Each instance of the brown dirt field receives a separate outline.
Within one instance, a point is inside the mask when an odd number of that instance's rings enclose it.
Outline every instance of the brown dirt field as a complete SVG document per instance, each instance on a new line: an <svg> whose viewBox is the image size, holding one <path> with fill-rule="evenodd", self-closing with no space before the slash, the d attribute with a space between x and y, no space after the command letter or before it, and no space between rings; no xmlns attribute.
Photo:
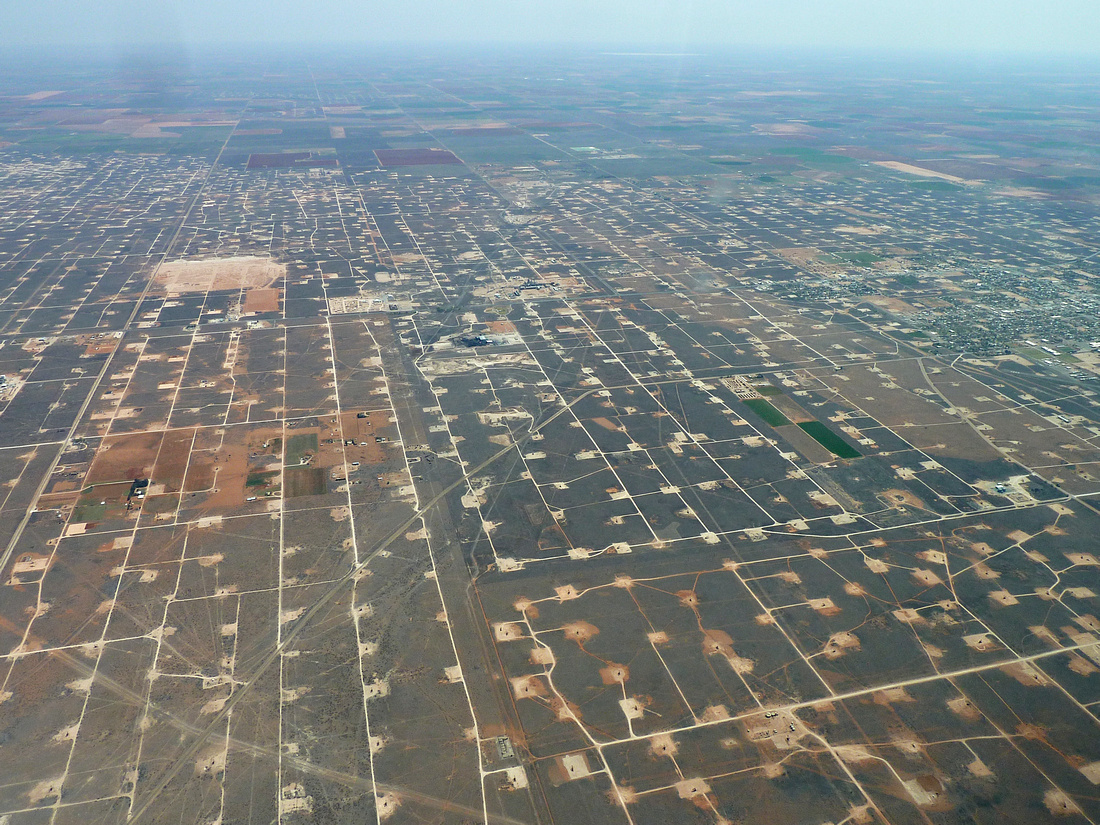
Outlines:
<svg viewBox="0 0 1100 825"><path fill-rule="evenodd" d="M907 314L916 312L915 307L900 299L881 296L870 296L864 300L887 311L893 313Z"/></svg>
<svg viewBox="0 0 1100 825"><path fill-rule="evenodd" d="M58 494L62 494L79 490L81 486L79 481L62 480L54 483L50 486L48 492L44 493L43 496Z"/></svg>
<svg viewBox="0 0 1100 825"><path fill-rule="evenodd" d="M38 510L57 508L74 505L79 497L79 490L72 489L63 491L56 490L44 494L38 498L35 505Z"/></svg>
<svg viewBox="0 0 1100 825"><path fill-rule="evenodd" d="M797 426L791 425L785 425L775 429L788 443L808 461L817 464L825 464L836 460L836 456Z"/></svg>
<svg viewBox="0 0 1100 825"><path fill-rule="evenodd" d="M149 477L164 433L156 432L110 437L106 438L97 453L86 478L87 484L127 480L131 481L137 477Z"/></svg>
<svg viewBox="0 0 1100 825"><path fill-rule="evenodd" d="M610 431L616 432L620 429L618 425L606 418L601 417L592 419L593 423L594 423L601 427Z"/></svg>
<svg viewBox="0 0 1100 825"><path fill-rule="evenodd" d="M369 418L359 419L356 412L343 414L342 428L346 438L356 440L359 444L345 448L348 462L359 461L363 464L382 464L386 459L385 443L375 443L375 438L381 431L390 426L388 411L377 411L368 413Z"/></svg>
<svg viewBox="0 0 1100 825"><path fill-rule="evenodd" d="M160 449L160 454L152 475L154 483L165 485L166 492L178 492L183 488L184 474L195 433L194 429L170 431L166 434Z"/></svg>
<svg viewBox="0 0 1100 825"><path fill-rule="evenodd" d="M214 476L213 470L214 466L213 458L208 454L192 457L185 481L184 492L197 492L208 489L213 484Z"/></svg>
<svg viewBox="0 0 1100 825"><path fill-rule="evenodd" d="M504 320L492 321L487 322L487 326L490 331L495 333L502 334L512 333L516 332L516 328L512 322Z"/></svg>
<svg viewBox="0 0 1100 825"><path fill-rule="evenodd" d="M815 247L796 247L794 248L780 248L775 250L780 256L794 264L804 266L812 262L817 260L820 254L820 250Z"/></svg>
<svg viewBox="0 0 1100 825"><path fill-rule="evenodd" d="M228 431L220 449L214 455L208 452L198 453L193 456L184 487L186 492L201 492L216 484L217 492L210 493L203 503L204 509L213 510L240 506L248 494L245 485L250 469L249 453L259 451L263 441L282 437L281 428L265 428L257 429L233 428ZM196 443L195 449L217 447L217 440L209 444Z"/></svg>
<svg viewBox="0 0 1100 825"><path fill-rule="evenodd" d="M766 399L789 419L794 424L811 422L817 420L807 412L790 397L783 395L775 395L773 396L766 396Z"/></svg>
<svg viewBox="0 0 1100 825"><path fill-rule="evenodd" d="M288 498L323 494L327 491L326 478L327 474L324 468L319 467L299 466L286 469L284 473L284 496Z"/></svg>
<svg viewBox="0 0 1100 825"><path fill-rule="evenodd" d="M264 288L262 289L251 289L246 292L242 311L247 313L278 312L280 308L281 290L277 288Z"/></svg>
<svg viewBox="0 0 1100 825"><path fill-rule="evenodd" d="M215 458L216 480L217 490L209 495L205 503L207 509L212 510L237 507L243 503L246 496L245 484L249 473L247 447L242 444L231 444L227 442L223 451Z"/></svg>
<svg viewBox="0 0 1100 825"><path fill-rule="evenodd" d="M114 337L100 336L83 336L78 339L78 344L86 345L84 355L89 357L97 355L106 354L112 352L116 349L119 339Z"/></svg>
<svg viewBox="0 0 1100 825"><path fill-rule="evenodd" d="M156 281L170 295L221 290L264 289L280 278L285 276L286 266L269 259L249 256L193 260L178 260L164 263L157 272Z"/></svg>

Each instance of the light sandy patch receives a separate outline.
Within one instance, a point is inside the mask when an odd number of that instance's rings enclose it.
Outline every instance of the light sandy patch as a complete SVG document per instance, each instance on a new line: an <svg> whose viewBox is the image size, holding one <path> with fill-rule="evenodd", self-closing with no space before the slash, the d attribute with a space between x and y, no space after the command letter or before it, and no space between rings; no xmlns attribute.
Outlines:
<svg viewBox="0 0 1100 825"><path fill-rule="evenodd" d="M980 718L981 714L977 707L972 704L969 699L962 697L958 697L948 701L947 704L950 710L956 714L968 720L972 721Z"/></svg>
<svg viewBox="0 0 1100 825"><path fill-rule="evenodd" d="M1080 768L1081 773L1094 785L1100 784L1100 762L1093 762Z"/></svg>
<svg viewBox="0 0 1100 825"><path fill-rule="evenodd" d="M874 164L878 166L905 173L918 176L935 178L961 184L973 184L978 182L968 180L960 177L927 169L914 165L896 161L875 161Z"/></svg>
<svg viewBox="0 0 1100 825"><path fill-rule="evenodd" d="M578 752L554 759L556 763L550 774L551 782L555 787L565 782L580 779L590 776L592 772L585 752Z"/></svg>
<svg viewBox="0 0 1100 825"><path fill-rule="evenodd" d="M637 698L632 697L619 700L619 705L627 719L639 719L644 717L645 707Z"/></svg>
<svg viewBox="0 0 1100 825"><path fill-rule="evenodd" d="M917 311L914 306L900 299L886 296L868 296L867 302L893 313L902 314L911 314Z"/></svg>
<svg viewBox="0 0 1100 825"><path fill-rule="evenodd" d="M701 777L681 780L683 781L676 783L675 787L680 798L687 799L693 799L708 794L711 790L709 784Z"/></svg>
<svg viewBox="0 0 1100 825"><path fill-rule="evenodd" d="M674 756L678 751L678 746L670 734L663 733L650 737L649 751L656 756Z"/></svg>
<svg viewBox="0 0 1100 825"><path fill-rule="evenodd" d="M719 704L706 707L700 717L703 722L715 722L730 719L730 714L729 709L724 705Z"/></svg>
<svg viewBox="0 0 1100 825"><path fill-rule="evenodd" d="M800 265L805 265L818 259L822 252L816 247L806 247L781 248L773 250L785 259L793 263Z"/></svg>
<svg viewBox="0 0 1100 825"><path fill-rule="evenodd" d="M244 289L265 289L278 279L285 276L286 266L267 258L251 256L192 260L181 260L166 262L158 270L156 280L170 295L217 290Z"/></svg>
<svg viewBox="0 0 1100 825"><path fill-rule="evenodd" d="M1074 800L1072 799L1062 791L1057 789L1049 789L1044 795L1044 804L1051 813L1058 816L1079 814L1081 810Z"/></svg>
<svg viewBox="0 0 1100 825"><path fill-rule="evenodd" d="M539 665L550 665L554 664L554 657L552 651L548 648L539 646L532 648L530 653L529 660L532 664Z"/></svg>
<svg viewBox="0 0 1100 825"><path fill-rule="evenodd" d="M783 136L786 135L799 135L815 133L817 130L804 123L792 122L787 123L769 123L753 124L752 128L756 131L763 134Z"/></svg>
<svg viewBox="0 0 1100 825"><path fill-rule="evenodd" d="M823 653L828 660L836 659L841 657L849 650L856 650L860 649L860 642L857 636L850 632L841 632L833 635L828 641L823 649Z"/></svg>
<svg viewBox="0 0 1100 825"><path fill-rule="evenodd" d="M810 97L820 95L822 92L796 90L756 91L746 91L738 92L741 96L763 98L774 97Z"/></svg>
<svg viewBox="0 0 1100 825"><path fill-rule="evenodd" d="M1004 196L1042 199L1049 198L1049 194L1041 190L1024 187L1013 187L1005 187L995 190L994 194Z"/></svg>

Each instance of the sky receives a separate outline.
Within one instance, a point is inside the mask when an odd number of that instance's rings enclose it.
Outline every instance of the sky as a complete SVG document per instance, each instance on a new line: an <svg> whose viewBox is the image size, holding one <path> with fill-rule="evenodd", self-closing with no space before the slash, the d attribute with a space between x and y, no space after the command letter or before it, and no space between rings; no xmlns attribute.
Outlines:
<svg viewBox="0 0 1100 825"><path fill-rule="evenodd" d="M385 0L20 0L0 0L0 46L82 46L108 50L158 44L196 48L220 44L286 43L307 46L352 43L535 43L595 46L638 44L665 50L705 49L711 51L735 47L829 50L868 49L891 52L1022 53L1100 57L1100 0Z"/></svg>

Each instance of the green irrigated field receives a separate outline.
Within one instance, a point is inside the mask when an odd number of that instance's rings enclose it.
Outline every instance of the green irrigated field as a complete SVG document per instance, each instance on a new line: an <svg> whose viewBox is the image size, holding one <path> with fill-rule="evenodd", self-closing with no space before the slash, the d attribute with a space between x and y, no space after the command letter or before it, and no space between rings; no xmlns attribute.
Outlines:
<svg viewBox="0 0 1100 825"><path fill-rule="evenodd" d="M841 458L849 459L861 457L861 453L856 450L839 436L819 421L800 423L796 425L831 452Z"/></svg>
<svg viewBox="0 0 1100 825"><path fill-rule="evenodd" d="M278 475L279 471L275 470L273 471L259 471L251 472L247 475L245 486L249 488L258 487L264 487L272 483Z"/></svg>
<svg viewBox="0 0 1100 825"><path fill-rule="evenodd" d="M774 427L787 425L792 423L785 415L769 402L764 399L745 399L744 403L765 421L765 422Z"/></svg>
<svg viewBox="0 0 1100 825"><path fill-rule="evenodd" d="M304 456L308 454L313 455L319 450L318 437L316 433L300 433L292 436L288 439L286 447L285 464L289 466L300 464Z"/></svg>
<svg viewBox="0 0 1100 825"><path fill-rule="evenodd" d="M832 253L822 257L832 262L841 262L852 263L862 265L868 265L883 260L881 256L869 251L860 251L856 252L844 252Z"/></svg>

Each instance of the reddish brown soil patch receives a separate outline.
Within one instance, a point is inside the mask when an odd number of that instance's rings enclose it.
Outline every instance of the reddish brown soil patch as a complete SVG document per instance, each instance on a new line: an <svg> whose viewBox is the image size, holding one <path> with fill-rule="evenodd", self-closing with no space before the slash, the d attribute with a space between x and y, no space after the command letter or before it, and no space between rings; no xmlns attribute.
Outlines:
<svg viewBox="0 0 1100 825"><path fill-rule="evenodd" d="M201 492L216 487L203 502L204 507L213 510L239 507L247 496L255 494L247 491L246 484L250 473L258 469L252 465L250 454L260 452L263 442L281 438L282 432L280 428L266 428L251 430L243 428L230 428L216 453L203 452L193 455L185 486L186 492ZM195 444L195 450L219 447L218 436L210 435L211 444ZM266 470L278 469L278 464L264 466Z"/></svg>
<svg viewBox="0 0 1100 825"><path fill-rule="evenodd" d="M168 432L164 438L152 477L153 483L163 484L166 492L178 492L183 488L184 476L195 432L193 429Z"/></svg>
<svg viewBox="0 0 1100 825"><path fill-rule="evenodd" d="M245 294L245 298L242 310L247 313L278 312L280 308L281 290L277 288L249 289Z"/></svg>
<svg viewBox="0 0 1100 825"><path fill-rule="evenodd" d="M185 492L199 492L209 489L213 483L214 477L214 460L208 453L201 456L194 456L191 461L185 482Z"/></svg>
<svg viewBox="0 0 1100 825"><path fill-rule="evenodd" d="M94 336L82 336L78 338L77 343L85 346L85 350L84 355L89 357L111 353L116 349L119 339L112 336L100 335Z"/></svg>
<svg viewBox="0 0 1100 825"><path fill-rule="evenodd" d="M528 675L514 678L511 680L514 694L518 699L544 697L549 695L549 691L544 681L538 675Z"/></svg>
<svg viewBox="0 0 1100 825"><path fill-rule="evenodd" d="M689 607L696 607L699 603L699 598L694 590L681 590L675 594L682 605Z"/></svg>
<svg viewBox="0 0 1100 825"><path fill-rule="evenodd" d="M155 462L163 434L156 432L109 437L105 439L96 455L86 478L86 483L91 484L148 478Z"/></svg>
<svg viewBox="0 0 1100 825"><path fill-rule="evenodd" d="M729 657L733 655L732 639L728 634L723 631L717 630L703 630L703 650L706 655L721 655Z"/></svg>
<svg viewBox="0 0 1100 825"><path fill-rule="evenodd" d="M236 507L243 503L245 496L245 486L249 471L247 451L240 445L227 444L215 459L216 479L216 491L211 493L206 503L210 509L229 508Z"/></svg>
<svg viewBox="0 0 1100 825"><path fill-rule="evenodd" d="M383 463L386 459L385 442L379 442L375 440L383 429L390 424L390 415L388 410L367 412L365 418L359 418L356 412L344 413L342 417L342 431L346 439L356 441L356 445L346 445L345 454L348 463L358 461L364 465ZM338 437L339 433L334 431L334 435Z"/></svg>
<svg viewBox="0 0 1100 825"><path fill-rule="evenodd" d="M79 497L79 490L75 489L76 485L68 482L65 490L55 490L44 494L37 499L36 506L37 510L57 509L74 504Z"/></svg>

